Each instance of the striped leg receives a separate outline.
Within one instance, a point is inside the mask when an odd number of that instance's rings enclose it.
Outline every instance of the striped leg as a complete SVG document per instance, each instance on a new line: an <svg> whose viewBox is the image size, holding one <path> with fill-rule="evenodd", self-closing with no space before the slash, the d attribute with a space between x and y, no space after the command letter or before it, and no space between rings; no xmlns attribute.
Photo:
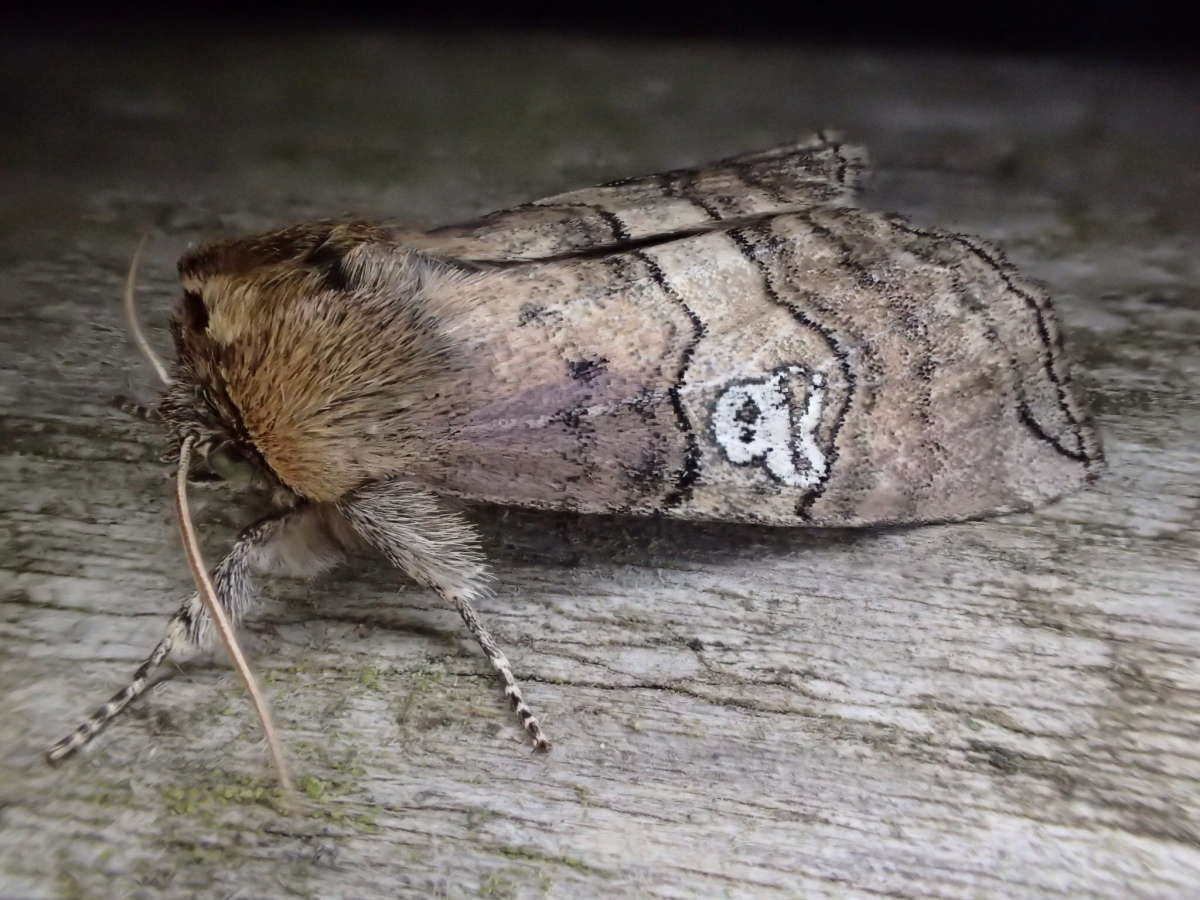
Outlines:
<svg viewBox="0 0 1200 900"><path fill-rule="evenodd" d="M149 683L150 677L171 652L177 641L181 628L182 608L169 622L166 635L156 646L148 658L139 666L129 684L111 697L69 735L49 747L46 752L48 762L56 764L85 746L106 724L117 716L131 702L143 693Z"/></svg>
<svg viewBox="0 0 1200 900"><path fill-rule="evenodd" d="M530 735L535 751L546 752L550 750L551 744L545 736L537 719L525 702L519 686L512 672L510 663L489 632L481 623L473 606L467 598L461 595L452 597L462 619L499 675L504 685L504 692L522 725Z"/></svg>
<svg viewBox="0 0 1200 900"><path fill-rule="evenodd" d="M286 556L305 560L303 565L290 567L303 569L303 574L315 574L340 557L332 541L325 537L318 516L307 506L264 519L244 530L229 552L213 570L212 579L217 595L234 624L241 620L255 596L252 574L273 566ZM129 684L111 697L69 735L46 750L47 760L52 763L60 762L84 746L149 686L152 675L171 654L203 649L211 643L212 630L209 618L198 595L193 593L169 620L164 637L135 672Z"/></svg>
<svg viewBox="0 0 1200 900"><path fill-rule="evenodd" d="M525 702L508 660L480 620L471 600L489 594L487 571L474 529L462 517L441 507L434 496L417 486L394 480L366 484L338 502L339 509L359 536L417 582L432 588L454 606L503 682L505 694L538 752L551 749L538 721Z"/></svg>
<svg viewBox="0 0 1200 900"><path fill-rule="evenodd" d="M156 408L145 405L123 395L118 395L112 398L112 406L129 416L143 422L157 424L162 422L161 416Z"/></svg>

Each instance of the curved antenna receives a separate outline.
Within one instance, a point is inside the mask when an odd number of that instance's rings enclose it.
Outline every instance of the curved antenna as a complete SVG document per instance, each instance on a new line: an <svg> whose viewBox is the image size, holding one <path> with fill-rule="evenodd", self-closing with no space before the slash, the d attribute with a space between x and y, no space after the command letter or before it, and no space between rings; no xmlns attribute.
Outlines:
<svg viewBox="0 0 1200 900"><path fill-rule="evenodd" d="M131 339L153 368L160 379L166 385L170 385L172 381L164 364L151 347L142 330L135 306L136 274L148 236L143 234L131 259L123 294L123 306Z"/></svg>
<svg viewBox="0 0 1200 900"><path fill-rule="evenodd" d="M200 597L236 669L243 679L262 725L282 787L290 793L292 784L269 708L256 679L241 650L232 627L204 566L190 516L187 497L187 478L192 449L197 438L195 434L189 434L182 441L176 482L175 503L185 553Z"/></svg>

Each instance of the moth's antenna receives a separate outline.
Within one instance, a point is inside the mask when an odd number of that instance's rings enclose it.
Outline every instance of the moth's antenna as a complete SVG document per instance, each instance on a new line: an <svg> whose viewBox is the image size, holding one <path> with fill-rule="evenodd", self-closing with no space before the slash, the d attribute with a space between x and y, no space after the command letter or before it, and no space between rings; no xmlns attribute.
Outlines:
<svg viewBox="0 0 1200 900"><path fill-rule="evenodd" d="M123 295L123 306L131 339L155 371L162 382L167 385L172 383L164 364L151 347L142 330L135 306L135 297L136 275L144 247L147 241L147 235L143 234L131 260Z"/></svg>
<svg viewBox="0 0 1200 900"><path fill-rule="evenodd" d="M191 454L196 435L185 436L181 446L175 493L176 509L185 553L201 599L235 667L245 683L255 709L260 719L283 788L290 793L292 784L267 703L237 641L234 631L219 600L203 563L190 516L187 497L187 478Z"/></svg>

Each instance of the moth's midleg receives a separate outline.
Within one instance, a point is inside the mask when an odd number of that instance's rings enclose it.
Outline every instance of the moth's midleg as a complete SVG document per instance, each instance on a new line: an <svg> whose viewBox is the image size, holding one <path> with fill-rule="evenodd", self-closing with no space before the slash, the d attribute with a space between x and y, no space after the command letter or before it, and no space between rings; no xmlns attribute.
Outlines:
<svg viewBox="0 0 1200 900"><path fill-rule="evenodd" d="M46 752L49 762L58 762L82 748L147 688L154 673L170 655L205 649L211 641L212 631L208 616L198 595L194 593L183 601L179 609L169 620L164 637L135 672L129 683L98 708L69 735L51 746ZM288 537L298 531L311 532L311 528L292 529L290 525L304 526L314 517L310 508L300 508L261 521L244 530L226 555L214 568L211 576L216 592L232 623L236 625L246 613L256 596L251 576L254 571L269 568L282 556Z"/></svg>
<svg viewBox="0 0 1200 900"><path fill-rule="evenodd" d="M519 720L532 739L535 750L544 752L549 750L551 745L545 736L537 719L525 702L519 686L512 672L508 659L498 646L488 630L482 625L473 606L465 596L459 595L450 598L454 603L468 629L476 639L504 684L504 692Z"/></svg>
<svg viewBox="0 0 1200 900"><path fill-rule="evenodd" d="M503 682L505 694L537 750L546 751L551 747L534 715L525 702L508 660L488 630L481 622L471 600L490 594L489 578L474 528L460 515L443 507L435 495L414 484L392 479L367 484L345 496L337 505L348 523L362 539L417 582L435 589L444 599L453 604Z"/></svg>

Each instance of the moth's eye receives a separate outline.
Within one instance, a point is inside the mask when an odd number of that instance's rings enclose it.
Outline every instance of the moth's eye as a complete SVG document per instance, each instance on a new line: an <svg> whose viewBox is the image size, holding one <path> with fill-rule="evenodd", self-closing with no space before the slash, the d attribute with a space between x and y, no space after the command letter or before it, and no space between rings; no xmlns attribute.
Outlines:
<svg viewBox="0 0 1200 900"><path fill-rule="evenodd" d="M185 291L183 295L183 306L188 326L198 331L203 331L208 327L209 313L200 294L193 291Z"/></svg>
<svg viewBox="0 0 1200 900"><path fill-rule="evenodd" d="M212 471L225 481L234 484L249 484L254 480L255 470L254 464L232 443L227 442L218 446L207 455L206 460Z"/></svg>

